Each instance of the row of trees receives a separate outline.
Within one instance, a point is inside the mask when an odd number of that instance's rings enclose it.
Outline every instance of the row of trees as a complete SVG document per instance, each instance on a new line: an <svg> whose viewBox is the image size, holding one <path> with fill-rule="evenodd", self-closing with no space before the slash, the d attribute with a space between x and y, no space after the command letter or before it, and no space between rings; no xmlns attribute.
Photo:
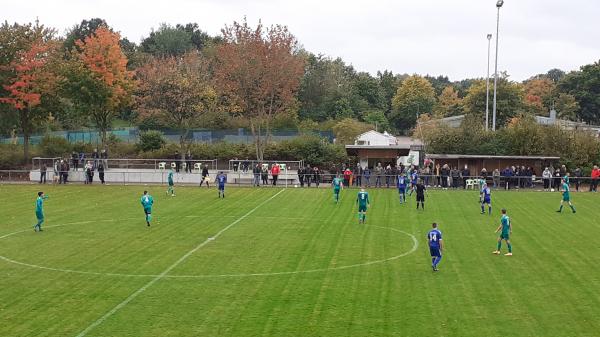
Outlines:
<svg viewBox="0 0 600 337"><path fill-rule="evenodd" d="M250 27L245 20L223 27L221 36L213 37L202 31L197 24L161 25L138 44L123 38L102 19L91 19L74 26L63 37L38 22L31 24L1 24L0 33L0 134L20 132L25 138L25 157L28 157L28 137L34 132L46 129L70 129L84 126L97 127L102 133L102 140L106 143L106 133L116 117L147 128L173 128L181 131L180 147L189 146L189 129L199 127L223 128L230 127L248 127L254 135L257 158L262 158L273 127L291 127L300 129L332 128L341 142L352 141L352 133L373 127L407 134L415 125L418 118L436 118L465 114L482 118L485 108L486 85L484 79L469 79L453 82L443 75L437 77L379 72L375 75L357 71L342 60L314 54L300 48L297 40L284 25ZM498 84L498 125L504 125L517 115L546 115L553 106L561 117L595 123L600 123L600 62L567 74L557 69L520 83L511 80L503 73Z"/></svg>
<svg viewBox="0 0 600 337"><path fill-rule="evenodd" d="M561 162L570 167L576 167L585 168L588 174L592 167L600 158L600 143L593 133L580 130L567 130L556 125L539 125L531 115L524 114L511 118L505 127L495 132L485 131L479 117L469 116L464 119L460 127L454 128L434 120L423 124L415 134L424 139L427 145L426 151L430 153L464 154L515 155L534 155L557 156L561 157Z"/></svg>

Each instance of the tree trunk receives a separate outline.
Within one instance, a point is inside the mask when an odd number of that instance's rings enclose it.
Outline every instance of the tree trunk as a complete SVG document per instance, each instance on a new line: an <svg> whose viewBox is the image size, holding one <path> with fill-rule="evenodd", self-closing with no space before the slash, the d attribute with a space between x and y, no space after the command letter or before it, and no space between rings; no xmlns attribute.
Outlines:
<svg viewBox="0 0 600 337"><path fill-rule="evenodd" d="M29 117L29 113L28 109L25 109L21 110L20 115L21 129L23 133L23 155L24 153L23 160L24 164L27 164L29 159L29 145L30 135L31 133L29 125L30 122Z"/></svg>
<svg viewBox="0 0 600 337"><path fill-rule="evenodd" d="M27 164L29 159L29 142L30 136L28 132L26 131L24 131L23 137L23 141L24 159L24 164Z"/></svg>
<svg viewBox="0 0 600 337"><path fill-rule="evenodd" d="M260 125L258 125L258 131L254 120L251 120L250 125L255 147L256 157L257 160L261 161L263 160L263 156L260 152Z"/></svg>

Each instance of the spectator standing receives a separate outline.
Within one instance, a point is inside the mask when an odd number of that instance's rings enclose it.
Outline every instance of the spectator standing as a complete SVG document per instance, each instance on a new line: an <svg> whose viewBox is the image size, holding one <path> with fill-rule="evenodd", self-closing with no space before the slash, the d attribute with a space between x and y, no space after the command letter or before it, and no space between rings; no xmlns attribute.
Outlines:
<svg viewBox="0 0 600 337"><path fill-rule="evenodd" d="M441 169L441 186L443 189L447 189L448 187L448 181L450 173L450 169L448 165L449 164L444 164L442 168Z"/></svg>
<svg viewBox="0 0 600 337"><path fill-rule="evenodd" d="M68 180L68 173L69 167L67 162L65 161L67 160L61 160L61 164L60 169L61 180L63 184L66 184Z"/></svg>
<svg viewBox="0 0 600 337"><path fill-rule="evenodd" d="M553 179L555 172L555 170L552 164L551 166L550 164L549 169L551 175L550 184L550 188L554 188L555 187L554 184L554 179Z"/></svg>
<svg viewBox="0 0 600 337"><path fill-rule="evenodd" d="M186 165L185 169L186 173L192 173L193 164L192 161L193 158L190 150L188 150L185 156Z"/></svg>
<svg viewBox="0 0 600 337"><path fill-rule="evenodd" d="M592 170L591 175L590 192L597 192L597 189L598 181L600 178L600 170L597 165L594 165L593 169Z"/></svg>
<svg viewBox="0 0 600 337"><path fill-rule="evenodd" d="M466 185L467 181L470 177L470 175L471 175L467 165L465 165L464 168L461 173L462 179L463 190L464 189L466 189Z"/></svg>
<svg viewBox="0 0 600 337"><path fill-rule="evenodd" d="M300 187L304 187L304 183L305 169L302 165L298 170L298 178L300 185Z"/></svg>
<svg viewBox="0 0 600 337"><path fill-rule="evenodd" d="M385 168L384 172L385 176L386 188L389 188L390 186L390 181L392 178L391 166L389 163Z"/></svg>
<svg viewBox="0 0 600 337"><path fill-rule="evenodd" d="M578 166L574 171L573 173L575 186L575 190L578 192L579 191L581 176L582 178L582 172L580 168Z"/></svg>
<svg viewBox="0 0 600 337"><path fill-rule="evenodd" d="M439 163L438 162L435 166L435 173L437 185L438 188L441 187L441 167Z"/></svg>
<svg viewBox="0 0 600 337"><path fill-rule="evenodd" d="M304 171L304 178L305 184L309 187L311 187L312 177L312 168L308 163Z"/></svg>
<svg viewBox="0 0 600 337"><path fill-rule="evenodd" d="M556 189L558 192L561 188L561 175L560 170L555 170L553 182L553 185Z"/></svg>
<svg viewBox="0 0 600 337"><path fill-rule="evenodd" d="M40 172L40 178L39 183L42 184L46 184L46 177L47 167L45 163L41 165Z"/></svg>
<svg viewBox="0 0 600 337"><path fill-rule="evenodd" d="M239 161L238 161L236 156L233 160L233 171L236 172L238 171Z"/></svg>
<svg viewBox="0 0 600 337"><path fill-rule="evenodd" d="M352 173L350 169L348 168L346 168L343 173L344 183L344 187L349 187L350 180Z"/></svg>
<svg viewBox="0 0 600 337"><path fill-rule="evenodd" d="M60 170L60 163L57 159L53 164L53 183L57 183L58 182L60 183L61 178L59 174Z"/></svg>
<svg viewBox="0 0 600 337"><path fill-rule="evenodd" d="M78 169L79 159L78 154L74 151L73 150L71 157L73 169L75 171L79 170Z"/></svg>
<svg viewBox="0 0 600 337"><path fill-rule="evenodd" d="M253 182L253 186L257 186L256 187L260 186L260 182L261 170L260 165L257 163L253 169L253 175L254 179Z"/></svg>
<svg viewBox="0 0 600 337"><path fill-rule="evenodd" d="M272 165L271 172L273 183L272 181L273 186L276 186L277 184L278 177L280 172L280 168L278 164L276 163Z"/></svg>
<svg viewBox="0 0 600 337"><path fill-rule="evenodd" d="M269 176L268 168L268 164L263 164L261 170L261 174L262 182L263 186L269 185L268 184L268 174Z"/></svg>
<svg viewBox="0 0 600 337"><path fill-rule="evenodd" d="M371 170L368 166L364 168L363 175L365 179L365 181L366 187L370 187Z"/></svg>
<svg viewBox="0 0 600 337"><path fill-rule="evenodd" d="M104 163L105 162L101 161L98 167L98 171L99 177L101 184L105 184L104 173L105 169L104 167Z"/></svg>
<svg viewBox="0 0 600 337"><path fill-rule="evenodd" d="M99 154L97 148L95 148L92 154L93 164L93 168L95 169L98 165L99 158Z"/></svg>
<svg viewBox="0 0 600 337"><path fill-rule="evenodd" d="M209 189L209 172L208 167L207 165L203 165L201 174L202 178L201 177L200 187L202 186L205 181L206 183L206 185Z"/></svg>
<svg viewBox="0 0 600 337"><path fill-rule="evenodd" d="M492 176L494 188L498 188L500 185L500 172L498 168L497 168L492 172Z"/></svg>
<svg viewBox="0 0 600 337"><path fill-rule="evenodd" d="M354 173L354 180L355 186L360 187L362 184L362 178L363 170L360 164L361 163L357 163L353 173Z"/></svg>
<svg viewBox="0 0 600 337"><path fill-rule="evenodd" d="M177 173L181 172L180 171L181 160L181 156L178 150L176 150L174 156L175 168Z"/></svg>
<svg viewBox="0 0 600 337"><path fill-rule="evenodd" d="M248 158L246 158L243 163L242 165L243 171L243 173L248 173L249 169L250 162L249 162Z"/></svg>
<svg viewBox="0 0 600 337"><path fill-rule="evenodd" d="M90 180L91 175L92 165L90 161L89 161L85 164L84 169L84 175L85 179L84 183L86 184L90 184L91 183Z"/></svg>
<svg viewBox="0 0 600 337"><path fill-rule="evenodd" d="M431 169L431 165L428 165L424 167L422 174L424 178L424 184L426 187L430 187Z"/></svg>
<svg viewBox="0 0 600 337"><path fill-rule="evenodd" d="M482 168L481 173L480 171L480 176L483 181L483 182L487 183L488 172L487 172L486 168Z"/></svg>
<svg viewBox="0 0 600 337"><path fill-rule="evenodd" d="M376 167L375 170L376 179L375 183L375 187L381 187L382 185L382 177L383 179L384 170L380 162L379 162Z"/></svg>
<svg viewBox="0 0 600 337"><path fill-rule="evenodd" d="M103 168L106 169L108 168L108 153L106 148L105 148L101 150L100 157L103 164Z"/></svg>
<svg viewBox="0 0 600 337"><path fill-rule="evenodd" d="M452 182L452 187L456 190L459 186L461 178L460 177L460 172L458 168L456 167L455 166L451 172Z"/></svg>
<svg viewBox="0 0 600 337"><path fill-rule="evenodd" d="M313 169L313 179L316 186L318 189L321 179L321 174L319 168L316 166L314 166Z"/></svg>
<svg viewBox="0 0 600 337"><path fill-rule="evenodd" d="M542 175L543 181L544 191L547 191L550 187L551 184L550 184L552 176L552 175L549 168L547 167L546 166L543 172L542 171Z"/></svg>

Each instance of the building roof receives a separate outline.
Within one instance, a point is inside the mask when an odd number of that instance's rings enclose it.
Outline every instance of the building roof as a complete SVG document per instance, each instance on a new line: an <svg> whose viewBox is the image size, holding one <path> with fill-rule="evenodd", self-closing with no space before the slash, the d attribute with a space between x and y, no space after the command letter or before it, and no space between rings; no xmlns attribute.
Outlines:
<svg viewBox="0 0 600 337"><path fill-rule="evenodd" d="M394 150L401 154L406 154L410 151L411 147L409 144L402 144L398 145L345 145L346 152L350 155L357 155L359 150Z"/></svg>
<svg viewBox="0 0 600 337"><path fill-rule="evenodd" d="M435 159L504 159L527 160L558 160L561 158L557 156L514 156L492 155L474 155L452 154L426 154L426 158Z"/></svg>

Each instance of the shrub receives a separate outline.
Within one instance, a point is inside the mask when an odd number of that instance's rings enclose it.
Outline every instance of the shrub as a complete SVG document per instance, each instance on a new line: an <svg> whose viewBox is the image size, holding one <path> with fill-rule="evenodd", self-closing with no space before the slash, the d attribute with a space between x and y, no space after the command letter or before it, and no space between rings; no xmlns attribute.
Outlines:
<svg viewBox="0 0 600 337"><path fill-rule="evenodd" d="M139 141L137 145L138 149L144 152L153 151L161 149L166 143L165 139L162 132L153 130L141 132L139 137Z"/></svg>
<svg viewBox="0 0 600 337"><path fill-rule="evenodd" d="M47 135L43 137L39 145L42 156L49 157L57 157L68 156L72 149L71 144L64 138Z"/></svg>
<svg viewBox="0 0 600 337"><path fill-rule="evenodd" d="M5 170L12 169L16 169L21 167L23 163L23 150L22 146L16 145L6 145L2 144L0 147L0 169Z"/></svg>

